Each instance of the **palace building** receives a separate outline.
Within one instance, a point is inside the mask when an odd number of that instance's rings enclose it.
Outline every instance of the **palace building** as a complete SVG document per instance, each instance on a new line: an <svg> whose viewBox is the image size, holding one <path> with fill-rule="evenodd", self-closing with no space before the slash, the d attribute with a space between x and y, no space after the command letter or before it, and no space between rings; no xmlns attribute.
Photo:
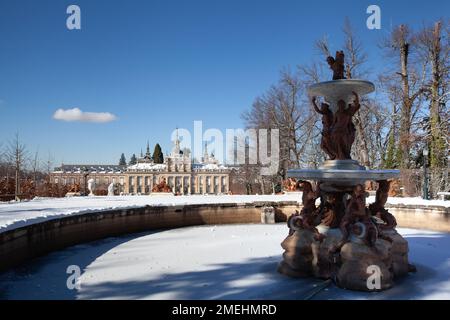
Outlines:
<svg viewBox="0 0 450 320"><path fill-rule="evenodd" d="M208 154L206 143L201 163L194 163L190 155L180 149L180 142L177 136L171 154L166 156L163 163L158 164L154 162L151 156L148 143L145 155L141 154L136 164L126 166L112 165L62 165L56 168L51 174L51 181L56 184L67 185L77 185L82 186L88 179L94 179L96 186L108 186L112 181L115 185L116 193L121 194L150 194L154 186L164 180L175 194L224 194L229 192L230 184L230 168L222 165L215 159L214 154Z"/></svg>

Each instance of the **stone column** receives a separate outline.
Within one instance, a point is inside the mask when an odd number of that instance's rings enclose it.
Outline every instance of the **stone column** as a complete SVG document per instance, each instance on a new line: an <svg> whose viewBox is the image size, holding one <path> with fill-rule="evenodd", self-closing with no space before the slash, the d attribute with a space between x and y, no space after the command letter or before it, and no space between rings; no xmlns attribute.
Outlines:
<svg viewBox="0 0 450 320"><path fill-rule="evenodd" d="M195 191L193 192L198 193L199 193L199 177L201 176L197 175L195 177Z"/></svg>
<svg viewBox="0 0 450 320"><path fill-rule="evenodd" d="M192 194L192 175L189 175L188 180L188 193L189 195Z"/></svg>
<svg viewBox="0 0 450 320"><path fill-rule="evenodd" d="M184 194L184 176L182 176L180 177L181 181L181 191L180 189L181 194Z"/></svg>

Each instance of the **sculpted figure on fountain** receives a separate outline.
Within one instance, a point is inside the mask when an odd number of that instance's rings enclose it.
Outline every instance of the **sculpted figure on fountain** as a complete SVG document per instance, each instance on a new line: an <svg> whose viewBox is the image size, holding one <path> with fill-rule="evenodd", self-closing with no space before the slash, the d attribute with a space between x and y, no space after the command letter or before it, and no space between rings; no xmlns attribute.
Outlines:
<svg viewBox="0 0 450 320"><path fill-rule="evenodd" d="M322 132L321 148L328 156L330 160L342 160L351 159L351 148L355 138L356 129L352 121L353 116L360 108L359 98L356 92L352 92L355 98L353 103L348 105L347 108L344 100L339 100L337 103L338 108L334 114L330 109L328 104L322 103L320 109L317 105L315 96L312 99L312 103L315 111L322 115L322 123L323 127Z"/></svg>
<svg viewBox="0 0 450 320"><path fill-rule="evenodd" d="M327 62L333 72L333 80L345 79L344 72L345 74L345 56L343 52L344 51L336 51L335 58L331 56L327 57Z"/></svg>
<svg viewBox="0 0 450 320"><path fill-rule="evenodd" d="M372 215L383 221L383 223L378 225L381 230L385 230L394 229L397 225L395 217L384 208L388 198L389 189L390 185L390 181L384 180L379 180L378 183L378 188L376 192L375 202L369 205L369 210Z"/></svg>
<svg viewBox="0 0 450 320"><path fill-rule="evenodd" d="M336 154L334 150L331 135L334 117L332 112L329 107L331 107L326 103L322 103L320 109L316 103L316 97L312 97L312 103L314 108L316 112L322 115L322 125L323 127L322 131L321 148L328 156L332 160L336 159Z"/></svg>

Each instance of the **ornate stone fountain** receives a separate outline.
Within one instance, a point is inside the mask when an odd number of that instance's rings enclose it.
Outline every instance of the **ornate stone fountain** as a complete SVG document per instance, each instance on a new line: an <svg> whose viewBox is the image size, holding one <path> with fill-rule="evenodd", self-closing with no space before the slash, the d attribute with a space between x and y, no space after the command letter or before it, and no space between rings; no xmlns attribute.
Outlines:
<svg viewBox="0 0 450 320"><path fill-rule="evenodd" d="M325 279L333 279L338 286L348 289L367 291L389 289L393 284L394 279L416 270L408 261L408 242L395 231L396 223L395 217L384 208L389 192L390 179L399 177L399 170L369 170L351 158L350 153L355 137L355 127L351 118L360 109L359 96L375 91L374 84L368 81L344 78L344 55L342 51L337 51L336 58L328 57L327 61L333 71L333 80L315 84L309 87L309 91L314 109L322 115L322 133L321 148L329 158L317 169L296 169L288 171L288 178L296 180L303 191L301 212L293 214L288 220L289 236L280 244L284 250L283 259L279 266L279 272L294 277L303 277L312 276ZM366 207L366 192L364 186L367 181L376 181L378 185L375 202ZM324 100L318 107L316 96L322 96Z"/></svg>

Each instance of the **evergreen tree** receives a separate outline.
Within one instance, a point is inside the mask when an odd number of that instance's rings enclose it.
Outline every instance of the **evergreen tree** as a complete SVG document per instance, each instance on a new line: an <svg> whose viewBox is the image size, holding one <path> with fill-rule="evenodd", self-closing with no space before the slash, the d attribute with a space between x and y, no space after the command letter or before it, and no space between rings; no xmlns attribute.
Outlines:
<svg viewBox="0 0 450 320"><path fill-rule="evenodd" d="M137 159L135 154L132 154L131 159L130 157L129 165L133 165L137 163Z"/></svg>
<svg viewBox="0 0 450 320"><path fill-rule="evenodd" d="M121 166L125 166L126 164L126 159L124 153L122 153L119 161L119 165Z"/></svg>
<svg viewBox="0 0 450 320"><path fill-rule="evenodd" d="M396 168L398 167L397 158L399 156L398 151L396 147L395 137L393 132L391 132L389 136L386 154L385 155L384 163L383 167L387 169L391 169Z"/></svg>
<svg viewBox="0 0 450 320"><path fill-rule="evenodd" d="M160 146L158 142L155 146L153 154L153 159L154 163L160 164L164 162L164 159L162 151Z"/></svg>

